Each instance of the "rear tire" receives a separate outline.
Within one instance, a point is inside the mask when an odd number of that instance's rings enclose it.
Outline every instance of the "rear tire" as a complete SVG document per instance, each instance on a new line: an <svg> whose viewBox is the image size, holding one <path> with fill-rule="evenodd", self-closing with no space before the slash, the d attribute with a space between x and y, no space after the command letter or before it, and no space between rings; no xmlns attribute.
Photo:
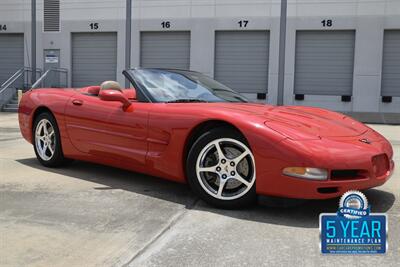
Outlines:
<svg viewBox="0 0 400 267"><path fill-rule="evenodd" d="M227 209L233 209L242 208L253 204L256 200L256 194L255 185L256 173L254 157L246 140L239 132L226 127L220 127L208 131L201 135L195 142L189 151L186 166L186 172L189 184L192 189L201 199L210 204L217 207Z"/></svg>
<svg viewBox="0 0 400 267"><path fill-rule="evenodd" d="M35 153L37 158L42 165L48 167L58 167L66 164L72 160L70 160L65 158L63 154L59 129L56 120L52 114L48 112L40 113L34 120L33 133L33 144Z"/></svg>

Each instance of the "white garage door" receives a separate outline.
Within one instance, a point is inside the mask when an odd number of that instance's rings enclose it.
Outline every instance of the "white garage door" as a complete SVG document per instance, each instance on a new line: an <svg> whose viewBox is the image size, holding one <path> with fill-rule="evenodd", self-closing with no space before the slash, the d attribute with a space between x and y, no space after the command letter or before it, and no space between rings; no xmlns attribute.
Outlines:
<svg viewBox="0 0 400 267"><path fill-rule="evenodd" d="M355 31L297 31L296 38L295 75L294 90L295 94L314 95L352 95L354 59Z"/></svg>
<svg viewBox="0 0 400 267"><path fill-rule="evenodd" d="M215 37L215 61L214 78L218 81L242 93L267 93L268 89L268 73L269 51L269 31L217 31Z"/></svg>
<svg viewBox="0 0 400 267"><path fill-rule="evenodd" d="M0 34L0 84L7 80L7 79L19 69L24 68L24 38L23 34Z"/></svg>
<svg viewBox="0 0 400 267"><path fill-rule="evenodd" d="M80 87L92 85L97 85L106 80L116 80L117 56L117 33L72 33L72 87Z"/></svg>
<svg viewBox="0 0 400 267"><path fill-rule="evenodd" d="M141 50L140 61L142 67L151 68L165 68L186 69L190 69L190 32L183 31L181 32L141 32Z"/></svg>
<svg viewBox="0 0 400 267"><path fill-rule="evenodd" d="M381 92L382 96L395 96L400 97L400 30L386 30L384 34L383 58L382 79L382 88Z"/></svg>

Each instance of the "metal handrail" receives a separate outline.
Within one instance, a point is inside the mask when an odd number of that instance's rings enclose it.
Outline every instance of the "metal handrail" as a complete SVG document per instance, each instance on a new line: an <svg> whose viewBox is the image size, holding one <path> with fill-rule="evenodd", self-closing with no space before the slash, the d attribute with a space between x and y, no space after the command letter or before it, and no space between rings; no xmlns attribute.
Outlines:
<svg viewBox="0 0 400 267"><path fill-rule="evenodd" d="M31 86L31 89L37 89L39 86L46 78L49 74L49 73L53 72L64 73L66 74L66 81L68 81L68 70L64 68L50 68Z"/></svg>
<svg viewBox="0 0 400 267"><path fill-rule="evenodd" d="M22 68L17 71L11 76L2 84L1 84L0 88L6 87L5 86L6 84L10 82L10 81L14 79L14 77L19 76L23 73L24 69L25 68Z"/></svg>
<svg viewBox="0 0 400 267"><path fill-rule="evenodd" d="M7 89L16 81L22 76L25 75L25 72L32 72L32 68L28 67L23 67L17 71L0 86L0 93L1 93ZM38 72L41 76L42 71L41 69L37 68L36 67L36 72Z"/></svg>

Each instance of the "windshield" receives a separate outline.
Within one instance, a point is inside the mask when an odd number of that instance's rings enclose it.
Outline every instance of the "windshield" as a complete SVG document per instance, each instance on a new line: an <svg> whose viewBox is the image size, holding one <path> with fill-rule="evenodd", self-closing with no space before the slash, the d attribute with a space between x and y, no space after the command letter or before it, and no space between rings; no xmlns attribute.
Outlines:
<svg viewBox="0 0 400 267"><path fill-rule="evenodd" d="M128 71L137 85L145 90L145 94L151 95L151 98L157 102L247 102L246 98L231 89L220 83L200 73L188 71L156 69L134 69Z"/></svg>

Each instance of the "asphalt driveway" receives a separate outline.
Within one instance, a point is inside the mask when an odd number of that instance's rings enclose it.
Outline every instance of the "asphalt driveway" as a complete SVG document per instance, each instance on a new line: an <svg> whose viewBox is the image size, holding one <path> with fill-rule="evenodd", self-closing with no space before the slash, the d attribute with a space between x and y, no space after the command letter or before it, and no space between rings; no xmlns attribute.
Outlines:
<svg viewBox="0 0 400 267"><path fill-rule="evenodd" d="M289 266L397 266L400 259L400 173L398 169L389 182L379 188L368 190L366 194L374 212L387 212L389 216L389 252L384 256L324 256L319 253L318 215L323 212L336 212L338 199L322 201L293 202L264 198L260 200L260 204L250 209L235 211L218 210L210 207L195 197L186 186L139 174L99 165L77 161L62 169L48 169L41 166L35 158L32 147L20 136L16 114L0 113L0 266L240 266L244 265ZM373 127L387 137L394 145L396 165L400 167L400 126L373 125Z"/></svg>

